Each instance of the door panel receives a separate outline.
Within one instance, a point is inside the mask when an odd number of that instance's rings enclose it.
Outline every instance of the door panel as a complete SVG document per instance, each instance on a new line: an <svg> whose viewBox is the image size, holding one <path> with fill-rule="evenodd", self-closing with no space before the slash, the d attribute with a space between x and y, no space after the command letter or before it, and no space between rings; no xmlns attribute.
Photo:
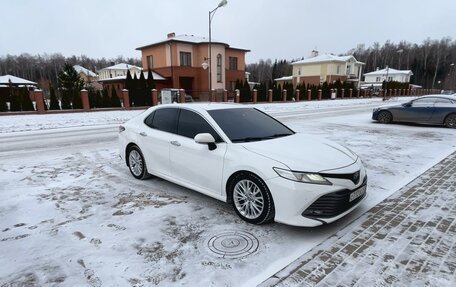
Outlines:
<svg viewBox="0 0 456 287"><path fill-rule="evenodd" d="M217 143L217 148L214 150L209 150L208 145L196 143L193 139L175 135L170 141L174 143L170 145L170 160L171 176L179 180L186 182L221 196L222 192L222 178L224 157L226 150L226 143Z"/></svg>
<svg viewBox="0 0 456 287"><path fill-rule="evenodd" d="M414 122L426 122L430 120L434 111L434 102L430 100L417 100L412 102L411 106L403 106L398 112L397 110L397 115L395 120L399 121Z"/></svg>

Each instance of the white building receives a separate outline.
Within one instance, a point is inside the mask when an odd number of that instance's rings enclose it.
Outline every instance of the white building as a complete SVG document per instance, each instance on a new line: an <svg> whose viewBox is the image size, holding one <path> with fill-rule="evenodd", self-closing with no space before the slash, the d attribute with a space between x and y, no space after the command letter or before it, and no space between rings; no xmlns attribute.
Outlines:
<svg viewBox="0 0 456 287"><path fill-rule="evenodd" d="M127 75L127 71L131 71L130 72L132 76L136 73L142 72L142 68L132 65L124 63L121 63L116 65L104 68L98 71L98 76L100 81L106 79L110 79L115 78L121 76L125 76Z"/></svg>
<svg viewBox="0 0 456 287"><path fill-rule="evenodd" d="M411 70L398 70L391 68L386 68L381 70L377 69L376 71L364 74L365 80L363 86L374 86L374 87L382 85L383 81L394 81L404 83L410 83L410 78L413 74Z"/></svg>

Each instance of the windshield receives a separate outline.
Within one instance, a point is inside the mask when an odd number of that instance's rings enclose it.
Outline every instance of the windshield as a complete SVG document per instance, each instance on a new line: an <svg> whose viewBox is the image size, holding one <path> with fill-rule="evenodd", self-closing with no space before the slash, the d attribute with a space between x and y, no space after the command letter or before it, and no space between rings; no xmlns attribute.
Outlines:
<svg viewBox="0 0 456 287"><path fill-rule="evenodd" d="M208 112L228 137L233 142L244 142L266 140L291 135L295 133L293 131L278 121L266 114L254 108L237 108L233 109L228 109L212 110Z"/></svg>

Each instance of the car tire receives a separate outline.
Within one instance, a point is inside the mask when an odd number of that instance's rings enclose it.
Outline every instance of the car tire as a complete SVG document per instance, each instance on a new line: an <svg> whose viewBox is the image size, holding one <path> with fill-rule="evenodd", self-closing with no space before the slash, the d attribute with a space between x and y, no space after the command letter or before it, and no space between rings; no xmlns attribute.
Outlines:
<svg viewBox="0 0 456 287"><path fill-rule="evenodd" d="M384 124L387 124L392 122L392 114L388 111L380 111L377 117L377 121Z"/></svg>
<svg viewBox="0 0 456 287"><path fill-rule="evenodd" d="M231 181L228 188L231 196L231 202L236 213L240 218L249 223L256 224L265 224L273 221L275 213L273 198L268 188L262 179L252 173L238 173Z"/></svg>
<svg viewBox="0 0 456 287"><path fill-rule="evenodd" d="M150 176L147 171L146 163L145 162L144 157L140 149L136 146L133 146L128 149L127 156L128 166L132 175L137 179L141 180L146 179Z"/></svg>
<svg viewBox="0 0 456 287"><path fill-rule="evenodd" d="M445 127L450 128L456 128L456 113L452 113L452 114L447 115L444 121L444 123Z"/></svg>

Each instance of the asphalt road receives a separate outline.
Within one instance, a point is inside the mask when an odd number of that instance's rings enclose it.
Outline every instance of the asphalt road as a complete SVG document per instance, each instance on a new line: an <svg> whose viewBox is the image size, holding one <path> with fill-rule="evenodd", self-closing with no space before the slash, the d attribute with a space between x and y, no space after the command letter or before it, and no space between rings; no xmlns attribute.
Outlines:
<svg viewBox="0 0 456 287"><path fill-rule="evenodd" d="M112 124L110 125L88 126L80 127L64 128L25 132L19 132L0 134L0 157L9 158L21 155L29 155L38 152L46 152L71 148L72 150L82 148L88 148L105 144L116 144L118 129L118 124ZM359 105L339 107L323 108L302 111L289 111L271 112L270 115L278 119L288 120L294 118L318 118L344 115L361 113L369 111L379 104L372 104L368 105Z"/></svg>

